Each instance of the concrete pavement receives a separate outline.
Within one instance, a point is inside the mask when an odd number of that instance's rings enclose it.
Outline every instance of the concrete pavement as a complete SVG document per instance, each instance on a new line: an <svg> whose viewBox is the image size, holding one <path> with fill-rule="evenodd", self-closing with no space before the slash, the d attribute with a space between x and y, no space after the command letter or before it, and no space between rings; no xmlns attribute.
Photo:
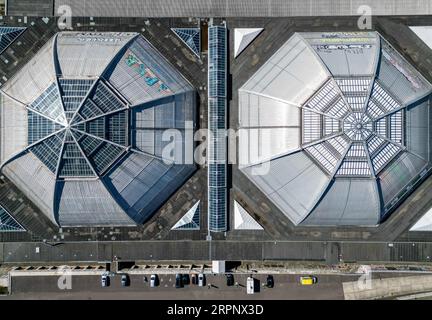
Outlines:
<svg viewBox="0 0 432 320"><path fill-rule="evenodd" d="M258 291L252 295L246 294L246 280L249 274L234 274L234 280L239 283L239 286L226 287L226 275L216 275L210 274L206 275L207 284L211 284L211 288L192 285L187 285L179 289L175 289L175 274L159 274L160 286L151 289L148 282L144 282L143 275L130 275L130 287L122 287L120 281L120 275L111 276L110 287L101 287L100 276L85 275L72 277L72 286L70 290L60 290L57 284L59 276L28 276L12 277L12 294L2 299L137 299L156 300L160 299L191 300L223 299L228 300L244 300L267 299L275 300L294 299L343 299L342 281L355 280L358 276L320 275L318 283L313 286L302 286L299 282L300 275L279 274L274 276L275 286L271 288L262 287L266 280L266 274L253 274L254 278L258 280ZM148 280L151 274L146 274Z"/></svg>
<svg viewBox="0 0 432 320"><path fill-rule="evenodd" d="M344 299L351 300L379 299L404 295L422 292L432 291L432 275L425 275L423 276L415 276L391 278L375 279L372 280L368 286L366 282L362 286L356 281L343 283Z"/></svg>
<svg viewBox="0 0 432 320"><path fill-rule="evenodd" d="M432 242L357 242L353 241L341 242L311 241L183 241L177 240L167 241L98 241L57 243L53 246L39 242L10 242L0 243L0 264L47 263L94 262L98 263L111 262L116 255L121 261L209 261L216 260L239 261L306 261L326 263L332 265L342 262L352 263L405 262L430 263L432 258Z"/></svg>

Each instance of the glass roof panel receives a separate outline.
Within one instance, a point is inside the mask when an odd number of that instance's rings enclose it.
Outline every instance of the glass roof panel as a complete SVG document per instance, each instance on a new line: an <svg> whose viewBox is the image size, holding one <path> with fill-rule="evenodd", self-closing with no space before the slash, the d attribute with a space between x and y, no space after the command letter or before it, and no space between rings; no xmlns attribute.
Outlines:
<svg viewBox="0 0 432 320"><path fill-rule="evenodd" d="M0 208L0 232L16 232L25 231L25 229L12 217L10 213L8 213L1 205Z"/></svg>
<svg viewBox="0 0 432 320"><path fill-rule="evenodd" d="M34 102L29 105L29 108L34 110L66 126L66 119L63 108L62 102L56 84L52 83Z"/></svg>
<svg viewBox="0 0 432 320"><path fill-rule="evenodd" d="M172 31L190 48L195 55L199 57L200 53L201 42L200 35L200 28L172 28Z"/></svg>
<svg viewBox="0 0 432 320"><path fill-rule="evenodd" d="M95 80L83 79L67 79L59 78L59 85L61 92L64 107L67 120L70 121L83 100L86 96L91 88Z"/></svg>
<svg viewBox="0 0 432 320"><path fill-rule="evenodd" d="M21 27L0 27L0 53L1 53L9 47L26 29L27 28Z"/></svg>
<svg viewBox="0 0 432 320"><path fill-rule="evenodd" d="M41 161L46 165L51 172L55 173L61 152L64 135L64 131L62 131L50 137L37 144L28 150L33 153Z"/></svg>
<svg viewBox="0 0 432 320"><path fill-rule="evenodd" d="M47 118L28 110L28 119L27 117L28 125L27 129L28 131L28 145L32 144L42 139L63 128L61 125Z"/></svg>
<svg viewBox="0 0 432 320"><path fill-rule="evenodd" d="M75 142L71 134L68 130L66 137L61 161L59 169L59 177L90 177L94 176L94 173Z"/></svg>

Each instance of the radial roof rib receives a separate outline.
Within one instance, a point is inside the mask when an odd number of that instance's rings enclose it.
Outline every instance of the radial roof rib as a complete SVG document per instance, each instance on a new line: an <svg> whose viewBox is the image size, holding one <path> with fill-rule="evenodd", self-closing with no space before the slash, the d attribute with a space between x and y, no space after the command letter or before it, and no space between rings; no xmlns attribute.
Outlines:
<svg viewBox="0 0 432 320"><path fill-rule="evenodd" d="M52 54L53 64L55 72L55 84L57 88L57 92L59 93L59 97L62 97L61 96L61 94L59 82L59 77L61 74L61 69L59 63L57 51L57 42L58 34L54 35L52 50ZM67 119L66 115L66 111L65 107L63 103L63 99L61 98L60 99L60 101L62 108L65 121L64 124L66 124Z"/></svg>
<svg viewBox="0 0 432 320"><path fill-rule="evenodd" d="M347 152L350 146L350 141L348 137L344 134L332 138L324 141L318 144L313 145L309 147L305 148L305 150L310 157L324 169L332 178L340 164L341 160L343 159Z"/></svg>
<svg viewBox="0 0 432 320"><path fill-rule="evenodd" d="M9 159L26 148L27 144L27 132L26 128L27 124L27 110L25 106L2 94L0 94L0 126L1 124L0 133L0 161L2 165ZM6 136L6 131L11 134Z"/></svg>
<svg viewBox="0 0 432 320"><path fill-rule="evenodd" d="M56 79L42 92L42 94L35 99L32 103L28 104L28 108L33 111L45 116L60 124L64 126L67 124L67 121L62 101Z"/></svg>
<svg viewBox="0 0 432 320"><path fill-rule="evenodd" d="M374 32L358 32L356 33L338 33L337 35L334 33L301 33L301 36L307 41L310 46L317 54L326 66L332 75L336 77L341 76L370 76L375 73L376 51L379 49L378 38ZM362 54L357 54L358 49L362 51Z"/></svg>
<svg viewBox="0 0 432 320"><path fill-rule="evenodd" d="M127 146L111 141L103 137L93 134L89 132L84 131L74 128L73 131L78 132L85 135L89 136L93 138L109 144L119 147L126 150L127 148Z"/></svg>
<svg viewBox="0 0 432 320"><path fill-rule="evenodd" d="M83 134L78 143L80 149L83 153L86 159L88 159L97 176L100 176L107 171L112 164L116 161L127 151L127 147L85 132L77 130L73 131Z"/></svg>
<svg viewBox="0 0 432 320"><path fill-rule="evenodd" d="M301 128L301 109L295 106L268 98L257 95L244 92L240 92L240 109L239 107L240 119L239 146L240 150L239 155L239 161L242 166L267 160L286 152L298 150L300 146ZM266 112L270 107L274 111L270 112Z"/></svg>
<svg viewBox="0 0 432 320"><path fill-rule="evenodd" d="M340 121L317 113L309 109L303 108L302 111L302 144L303 146L314 143L314 142L329 138L336 135L341 134L342 130L342 126Z"/></svg>
<svg viewBox="0 0 432 320"><path fill-rule="evenodd" d="M373 226L378 224L380 220L380 214L381 210L377 187L376 183L374 179L343 179L337 178L331 185L329 189L317 206L305 220L301 225L317 225L321 226L346 225Z"/></svg>
<svg viewBox="0 0 432 320"><path fill-rule="evenodd" d="M82 107L89 97L89 95L93 93L97 85L100 80L99 79L95 79L92 86L89 89L87 93L83 98L81 102L77 108L71 118L70 122L72 125L80 122L77 116Z"/></svg>
<svg viewBox="0 0 432 320"><path fill-rule="evenodd" d="M327 70L323 68L322 64L316 59L313 52L299 35L295 34L292 38L285 43L247 82L243 86L240 91L244 90L272 97L296 105L301 105L327 80L328 76ZM290 83L290 86L280 86L286 83ZM310 68L303 68L306 64Z"/></svg>
<svg viewBox="0 0 432 320"><path fill-rule="evenodd" d="M78 112L77 114L81 117L75 117L74 115L74 120L72 124L72 126L76 126L83 123L90 122L99 118L101 118L127 110L128 108L127 106L123 106L122 108L109 111L108 111L104 113L103 112L93 115L86 119L85 117ZM88 102L86 101L83 105Z"/></svg>
<svg viewBox="0 0 432 320"><path fill-rule="evenodd" d="M116 199L119 199L119 203L132 219L138 223L142 223L148 219L150 215L161 203L160 199L167 197L168 194L172 194L195 170L195 165L169 165L159 160L132 151L117 164L104 178L104 183Z"/></svg>
<svg viewBox="0 0 432 320"><path fill-rule="evenodd" d="M334 119L339 120L343 118L351 111L350 107L343 96L341 89L333 78L330 78L312 95L302 107L303 109L307 109Z"/></svg>
<svg viewBox="0 0 432 320"><path fill-rule="evenodd" d="M134 33L96 33L82 34L74 32L63 32L58 35L57 40L57 53L60 70L63 77L71 79L77 78L82 79L89 77L99 76L103 73L119 51L133 39L138 34Z"/></svg>
<svg viewBox="0 0 432 320"><path fill-rule="evenodd" d="M60 130L53 132L50 134L26 146L22 149L20 149L8 158L1 164L0 169L1 169L10 162L23 155L32 150L32 148L40 144L41 144L46 140L48 140L54 136L61 134L63 134L64 129L60 129ZM55 170L52 171L55 172ZM27 139L26 142L27 144Z"/></svg>
<svg viewBox="0 0 432 320"><path fill-rule="evenodd" d="M49 170L39 159L30 152L26 152L8 163L2 168L2 172L22 191L23 191L30 200L54 223L57 224L57 223L53 214L54 192L56 179L54 173Z"/></svg>
<svg viewBox="0 0 432 320"><path fill-rule="evenodd" d="M381 54L380 65L378 69L378 78L383 85L405 106L409 105L414 102L421 99L432 92L432 87L430 83L389 44L385 39L381 38Z"/></svg>
<svg viewBox="0 0 432 320"><path fill-rule="evenodd" d="M55 214L61 226L75 226L73 227L83 226L84 220L86 225L90 224L96 226L117 225L126 226L136 225L112 197L104 185L102 181L98 180L75 180L59 181L57 190L59 202Z"/></svg>
<svg viewBox="0 0 432 320"><path fill-rule="evenodd" d="M70 130L67 130L65 135L64 144L62 148L60 166L59 164L57 175L60 178L66 179L71 177L74 178L80 177L83 178L94 178L98 176L98 175L90 162L85 155L85 154L73 135Z"/></svg>
<svg viewBox="0 0 432 320"><path fill-rule="evenodd" d="M362 143L364 144L364 148L366 152L367 161L370 169L371 174L376 180L377 176L377 175L374 167L372 161L371 156L368 150L367 142L365 141Z"/></svg>
<svg viewBox="0 0 432 320"><path fill-rule="evenodd" d="M59 131L63 129L64 127L58 123L57 123L41 114L31 111L29 108L27 111L27 141L29 146L35 143L48 137L54 133Z"/></svg>
<svg viewBox="0 0 432 320"><path fill-rule="evenodd" d="M375 33L361 32L357 34L340 34L336 37L331 33L320 34L318 38L316 33L300 33L317 55L319 60L326 66L331 74L337 78L338 85L343 93L342 97L353 111L357 109L364 109L367 101L369 91L371 84L370 79L374 74L376 69L377 53L379 50L379 39ZM353 53L358 50L362 50L362 54ZM367 86L368 90L363 90L363 86ZM368 82L364 77L369 77Z"/></svg>
<svg viewBox="0 0 432 320"><path fill-rule="evenodd" d="M372 118L377 119L384 117L390 114L398 111L405 107L393 93L377 78L374 82L369 102L366 111Z"/></svg>
<svg viewBox="0 0 432 320"><path fill-rule="evenodd" d="M377 73L378 73L378 70L380 62L381 48L381 44L380 37L377 33L376 36L376 47L374 61L373 74L373 78L371 82L370 83L369 92L368 90L367 98L365 103L364 110L367 110L368 106L368 103L371 97L373 91Z"/></svg>
<svg viewBox="0 0 432 320"><path fill-rule="evenodd" d="M144 37L140 37L127 46L123 55L116 58L112 68L108 69L104 76L129 102L133 106L142 104L165 96L193 90L192 86Z"/></svg>
<svg viewBox="0 0 432 320"><path fill-rule="evenodd" d="M29 105L47 89L49 85L55 82L56 76L52 55L53 45L53 37L40 49L33 59L39 63L28 64L23 68L21 69L10 79L2 86L2 90L25 105Z"/></svg>
<svg viewBox="0 0 432 320"><path fill-rule="evenodd" d="M59 171L62 159L62 157L60 156L57 161L55 172L55 176L57 180L59 177ZM60 152L61 156L63 153L65 148L65 144L66 134L64 134L63 139L63 140ZM55 208L55 204L54 202L54 206ZM55 197L54 198L55 200Z"/></svg>
<svg viewBox="0 0 432 320"><path fill-rule="evenodd" d="M372 137L368 139L367 143L368 151L369 151L373 167L376 174L383 170L392 160L400 154L400 152L404 150L402 147L377 135L373 135Z"/></svg>
<svg viewBox="0 0 432 320"><path fill-rule="evenodd" d="M58 78L59 90L61 94L66 117L69 123L71 123L74 116L80 107L83 103L85 98L89 95L90 91L95 85L96 79L66 79L63 78L59 79Z"/></svg>
<svg viewBox="0 0 432 320"><path fill-rule="evenodd" d="M81 117L87 121L95 118L126 109L127 105L124 100L119 98L104 81L99 80L92 91L87 97L85 101L81 105L78 111ZM73 124L79 123L76 121L72 121Z"/></svg>
<svg viewBox="0 0 432 320"><path fill-rule="evenodd" d="M249 166L253 164L268 162L269 160L294 153L300 150L300 136L298 128L242 128L239 132L239 163L240 167Z"/></svg>
<svg viewBox="0 0 432 320"><path fill-rule="evenodd" d="M405 149L406 148L403 144L392 140L385 136L383 136L377 133L374 133L376 136L388 142L397 146L402 149Z"/></svg>
<svg viewBox="0 0 432 320"><path fill-rule="evenodd" d="M362 112L364 111L368 101L369 95L373 81L373 76L368 76L366 77L348 77L350 78L341 77L335 78L335 80L342 93L345 100L350 107L353 112Z"/></svg>
<svg viewBox="0 0 432 320"><path fill-rule="evenodd" d="M333 75L333 69L328 66L325 62L327 61L319 54L320 50L317 50L317 46L313 45L315 41L311 41L310 37L313 36L313 33L310 34L306 33L298 33L299 37L301 37L306 45L314 55L316 59L324 70L325 70L328 76L328 80L326 84L321 87L324 88L329 86L333 86L332 91L340 96L340 99L347 108L351 111L351 107L346 100L346 97L342 93L341 89L332 77ZM325 95L320 97L320 92L315 93L315 98L321 99L319 98L324 98L327 93L325 90L319 90L325 92ZM329 112L325 114L324 110L320 109L319 111L328 116L333 116L335 115ZM302 107L310 107L307 103ZM311 98L312 102L314 98ZM318 110L315 107L314 110ZM341 118L342 116L338 117Z"/></svg>
<svg viewBox="0 0 432 320"><path fill-rule="evenodd" d="M335 176L340 177L350 177L354 176L359 177L373 177L373 168L371 168L368 158L368 152L366 147L364 141L359 142L352 142L350 147L346 154L344 155L343 160L336 173Z"/></svg>
<svg viewBox="0 0 432 320"><path fill-rule="evenodd" d="M304 152L299 152L288 156L276 159L271 161L268 167L268 173L263 175L255 175L253 170L257 170L257 166L253 166L242 169L242 172L246 174L274 203L294 224L299 224L307 215L313 207L314 204L326 187L330 179Z"/></svg>
<svg viewBox="0 0 432 320"><path fill-rule="evenodd" d="M337 161L332 170L330 171L329 178L326 183L314 199L311 205L309 210L308 215L305 216L302 221L307 218L310 214L311 211L313 210L328 191L331 187L335 179L335 177L351 147L352 143L347 143L347 144L342 147L344 148L339 149L339 151L340 157L335 159L337 159Z"/></svg>
<svg viewBox="0 0 432 320"><path fill-rule="evenodd" d="M304 144L295 149L290 150L273 156L268 158L266 158L259 156L252 162L245 164L239 161L239 168L241 169L267 163L271 161L276 160L283 157L289 156L298 152L303 151L307 148L317 145L321 143L330 139L338 137L343 135L343 133L339 132L334 134L309 143ZM247 162L249 160L243 156L243 157L239 159ZM240 138L242 134L242 132L244 129L240 129ZM239 153L240 158L242 151L240 148Z"/></svg>

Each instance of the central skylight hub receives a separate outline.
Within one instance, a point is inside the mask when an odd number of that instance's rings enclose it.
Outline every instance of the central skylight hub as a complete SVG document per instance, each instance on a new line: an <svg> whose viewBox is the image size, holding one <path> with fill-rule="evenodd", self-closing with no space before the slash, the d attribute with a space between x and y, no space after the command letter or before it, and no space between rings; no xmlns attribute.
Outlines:
<svg viewBox="0 0 432 320"><path fill-rule="evenodd" d="M372 120L366 113L360 112L353 112L348 115L344 120L344 124L343 126L345 134L353 141L363 141L367 139L372 133L373 129Z"/></svg>

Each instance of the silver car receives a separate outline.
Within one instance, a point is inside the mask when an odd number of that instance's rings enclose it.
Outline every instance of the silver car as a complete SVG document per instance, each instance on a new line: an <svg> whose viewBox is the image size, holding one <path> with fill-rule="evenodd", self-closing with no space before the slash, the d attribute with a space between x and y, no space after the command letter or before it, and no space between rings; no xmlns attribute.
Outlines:
<svg viewBox="0 0 432 320"><path fill-rule="evenodd" d="M128 275L127 274L123 274L121 278L121 285L124 287L126 287L130 285L130 280Z"/></svg>
<svg viewBox="0 0 432 320"><path fill-rule="evenodd" d="M198 286L205 286L206 279L204 274L202 273L201 272L198 276Z"/></svg>

